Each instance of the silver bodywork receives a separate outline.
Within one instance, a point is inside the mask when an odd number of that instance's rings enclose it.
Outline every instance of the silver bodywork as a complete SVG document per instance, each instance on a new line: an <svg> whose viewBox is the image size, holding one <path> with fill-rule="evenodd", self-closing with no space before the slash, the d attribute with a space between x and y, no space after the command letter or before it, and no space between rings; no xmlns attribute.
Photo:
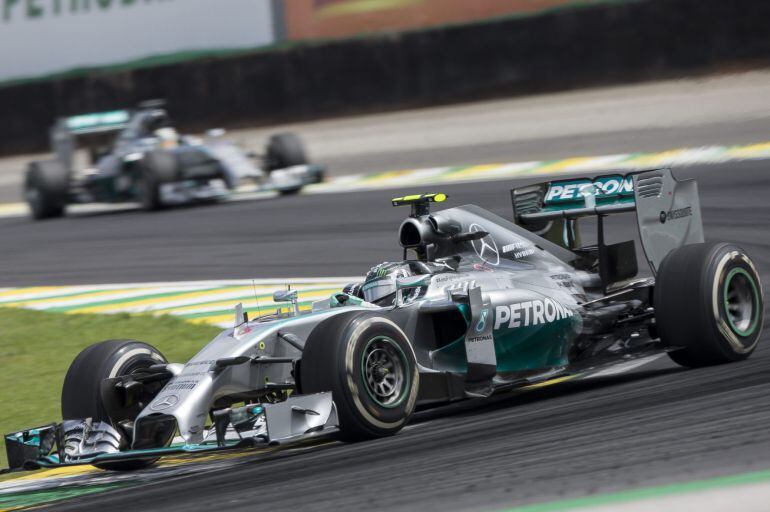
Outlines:
<svg viewBox="0 0 770 512"><path fill-rule="evenodd" d="M314 303L311 311L299 311L297 292L277 291L273 300L290 304L286 311L248 321L241 305L235 307L234 324L216 337L186 363L162 365L171 377L131 423L133 450L157 449L152 432L173 427L191 450L216 438L217 445L224 446L227 437L278 442L331 428L338 422L331 389L304 395L296 373L302 359L304 346L311 334L324 335L323 324L337 315L379 316L402 333L413 351L419 377L418 405L489 396L496 391L586 371L631 358L669 350L654 334L654 312L650 300L655 278L636 278L637 267L621 260L633 252L633 241L607 245L600 241L597 247L573 248L575 218L637 210L641 242L653 270L669 250L703 239L695 183L675 181L667 169L633 175L554 182L513 190L514 218L532 229L527 229L471 204L430 213L423 195L394 199L394 205L412 204L412 214L399 227L399 244L416 257L397 263L393 293L377 293L377 305L367 302L353 289L362 290L368 282ZM543 238L532 231L554 231L560 236ZM13 434L12 441L31 437L30 431ZM72 460L81 460L83 453L72 452ZM208 419L213 417L214 429L206 429ZM97 426L93 432L108 432ZM686 207L688 214L675 213Z"/></svg>
<svg viewBox="0 0 770 512"><path fill-rule="evenodd" d="M483 239L465 243L460 253L461 263L456 267L441 264L431 265L428 273L405 278L395 304L382 307L367 303L356 305L339 305L334 297L316 303L312 312L296 315L290 313L280 318L252 320L223 331L179 370L174 377L136 419L134 439L140 439L143 423L170 416L175 419L181 435L188 444L203 442L207 416L214 403L226 397L268 389L272 386L294 386L291 364L260 363L260 358L299 360L303 352L281 337L287 334L304 341L315 327L332 316L352 311L359 311L404 317L397 321L407 334L414 332L418 315L433 308L452 307L452 296L469 296L470 308L475 311L487 310L486 333L501 337L516 329L510 321L501 322L502 309L511 304L556 304L562 332L557 341L564 347L581 331L580 301L587 296L581 281L590 281L590 275L575 272L568 264L535 245L520 228L477 207L468 206L438 212L435 218L458 221L464 229L482 229L491 234ZM494 371L498 364L492 338L472 330L460 334L466 337L467 363L490 367L501 385L509 380L501 375L509 369L501 365L502 372ZM421 373L465 371L451 355L415 340L413 344ZM520 324L545 324L547 316L553 323L557 314L533 309L532 319L521 317ZM564 349L548 366L539 368L543 374L551 374L553 367L567 364L567 353ZM246 357L245 363L217 369L218 359Z"/></svg>
<svg viewBox="0 0 770 512"><path fill-rule="evenodd" d="M254 320L224 331L193 357L146 408L140 413L135 422L135 429L141 428L142 423L159 415L173 416L176 420L180 434L188 444L202 443L204 436L204 427L210 409L217 400L227 396L267 389L266 383L282 385L294 385L290 364L260 363L259 357L300 359L301 351L279 338L278 332L289 332L304 340L318 323L339 312L339 309L312 314L269 321ZM218 359L244 357L251 359L246 363L217 370L214 366Z"/></svg>
<svg viewBox="0 0 770 512"><path fill-rule="evenodd" d="M247 150L229 138L223 129L209 130L204 137L177 134L169 139L162 136L156 128L158 122L168 123L164 109L150 105L141 107L136 111L118 111L110 113L86 115L60 119L51 130L51 144L56 160L62 164L69 174L71 183L70 201L76 203L129 201L135 199L139 172L142 160L147 153L160 150L178 154L181 161L193 159L189 165L181 165L180 174L176 179L162 183L160 192L164 203L171 205L197 200L206 200L224 197L231 191L243 186L254 190L292 193L321 179L323 168L315 165L298 165L269 172L262 165L263 156ZM89 150L88 156L77 150L84 140ZM174 129L164 128L174 134Z"/></svg>

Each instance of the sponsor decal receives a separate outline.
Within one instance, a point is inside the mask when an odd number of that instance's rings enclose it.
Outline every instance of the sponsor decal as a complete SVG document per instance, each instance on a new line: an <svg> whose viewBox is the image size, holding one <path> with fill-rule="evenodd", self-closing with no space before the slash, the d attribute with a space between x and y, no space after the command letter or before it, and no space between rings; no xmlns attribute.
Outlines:
<svg viewBox="0 0 770 512"><path fill-rule="evenodd" d="M164 397L163 397L153 404L151 407L152 410L156 411L168 409L178 403L179 399L178 399L177 395L169 395Z"/></svg>
<svg viewBox="0 0 770 512"><path fill-rule="evenodd" d="M555 282L558 286L570 289L572 289L574 285L572 278L569 274L555 274L548 277Z"/></svg>
<svg viewBox="0 0 770 512"><path fill-rule="evenodd" d="M204 365L209 366L217 361L215 360L203 360L199 361L189 362L185 364L185 367L195 366L199 366Z"/></svg>
<svg viewBox="0 0 770 512"><path fill-rule="evenodd" d="M467 293L468 289L476 286L476 280L472 280L470 281L464 281L454 282L447 285L442 288L443 291L454 292Z"/></svg>
<svg viewBox="0 0 770 512"><path fill-rule="evenodd" d="M578 201L589 195L593 195L599 198L621 197L633 195L633 181L630 176L625 177L618 175L600 177L593 181L585 179L555 182L551 183L545 197L544 204L554 204Z"/></svg>
<svg viewBox="0 0 770 512"><path fill-rule="evenodd" d="M35 0L2 0L2 22L10 22L24 19L57 18L67 15L78 15L85 14L91 11L95 12L112 11L133 7L140 7L144 4L153 3L162 3L169 0L124 0L98 0L94 3L90 0L50 0L46 2Z"/></svg>
<svg viewBox="0 0 770 512"><path fill-rule="evenodd" d="M485 330L488 315L489 311L490 310L486 308L481 311L481 312L479 320L476 325L474 330L478 333L479 333Z"/></svg>
<svg viewBox="0 0 770 512"><path fill-rule="evenodd" d="M197 384L197 381L174 381L166 386L163 391L172 391L187 390L191 390L195 388Z"/></svg>
<svg viewBox="0 0 770 512"><path fill-rule="evenodd" d="M243 325L236 328L235 331L235 335L237 336L241 336L249 333L253 331L252 330L251 327L247 324L243 324Z"/></svg>
<svg viewBox="0 0 770 512"><path fill-rule="evenodd" d="M486 342L490 342L493 340L493 336L490 334L485 334L487 335L483 335L467 337L467 342L470 343Z"/></svg>
<svg viewBox="0 0 770 512"><path fill-rule="evenodd" d="M442 274L444 275L433 276L433 284L441 284L447 282L460 280L464 279L464 276L455 274Z"/></svg>
<svg viewBox="0 0 770 512"><path fill-rule="evenodd" d="M519 259L527 257L535 253L535 249L528 244L522 241L509 244L503 246L502 251L504 254L509 255L515 259Z"/></svg>
<svg viewBox="0 0 770 512"><path fill-rule="evenodd" d="M473 264L473 266L474 270L488 272L493 272L494 270L490 268L483 264L481 264L475 263L477 264Z"/></svg>
<svg viewBox="0 0 770 512"><path fill-rule="evenodd" d="M494 238L490 235L489 235L479 240L473 240L472 243L473 248L476 253L482 260L491 265L496 266L500 263L500 252ZM474 223L469 226L469 232L474 233L481 231L488 232L481 225Z"/></svg>
<svg viewBox="0 0 770 512"><path fill-rule="evenodd" d="M664 223L668 221L673 220L684 218L692 216L692 206L689 206L678 209L670 210L667 212L661 210L659 218L661 223Z"/></svg>
<svg viewBox="0 0 770 512"><path fill-rule="evenodd" d="M497 306L495 312L495 320L494 329L496 330L505 325L510 329L521 327L533 326L552 322L563 319L572 317L574 314L570 309L565 307L556 301L548 298L542 300L537 300L525 301L509 305Z"/></svg>

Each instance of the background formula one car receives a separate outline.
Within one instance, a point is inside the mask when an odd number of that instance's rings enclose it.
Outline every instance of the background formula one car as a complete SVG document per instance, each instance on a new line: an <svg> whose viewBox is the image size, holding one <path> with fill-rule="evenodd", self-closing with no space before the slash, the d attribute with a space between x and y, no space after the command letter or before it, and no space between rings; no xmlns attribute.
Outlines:
<svg viewBox="0 0 770 512"><path fill-rule="evenodd" d="M744 251L730 243L704 243L696 183L675 180L667 169L631 174L552 182L512 190L515 224L472 204L430 213L430 203L445 200L442 194L397 198L393 205L411 205L412 213L399 227L399 244L415 258L374 266L365 279L300 312L296 291L275 292L274 300L291 302L290 310L250 321L238 304L234 327L219 334L186 364L170 363L152 345L130 340L110 340L87 347L70 366L61 395L64 422L9 434L5 440L12 469L88 463L111 469L143 468L161 455L283 442L337 428L344 439L359 440L395 434L406 424L416 407L464 399L489 397L493 393L566 376L585 376L611 364L664 352L681 365L693 367L743 360L755 350L763 323L763 293L755 266ZM638 278L634 240L611 244L605 243L603 217L620 212L635 212L641 244L654 277ZM598 216L598 245L578 247L577 218ZM564 234L555 243L532 232Z"/></svg>
<svg viewBox="0 0 770 512"><path fill-rule="evenodd" d="M211 130L205 138L179 135L171 125L162 101L155 100L142 103L135 111L117 111L84 115L61 119L52 127L51 138L55 159L31 162L26 172L24 194L34 218L41 219L62 216L69 203L116 202L139 201L146 210L155 210L167 205L183 203L193 200L221 198L246 180L258 183L260 189L277 191L283 194L297 193L304 185L323 181L323 167L308 164L304 148L298 136L290 132L271 136L258 166L259 155L247 152L224 137L224 130Z"/></svg>

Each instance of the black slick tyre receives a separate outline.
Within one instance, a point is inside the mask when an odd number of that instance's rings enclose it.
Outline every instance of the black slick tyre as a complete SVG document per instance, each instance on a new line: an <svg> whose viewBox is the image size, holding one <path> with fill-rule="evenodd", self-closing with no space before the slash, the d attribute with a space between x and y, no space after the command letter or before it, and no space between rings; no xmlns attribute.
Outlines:
<svg viewBox="0 0 770 512"><path fill-rule="evenodd" d="M69 193L69 173L62 163L55 160L34 162L30 163L25 176L24 195L29 206L32 217L36 220L40 220L59 217L64 215Z"/></svg>
<svg viewBox="0 0 770 512"><path fill-rule="evenodd" d="M178 180L179 172L179 164L175 154L168 151L156 150L145 154L139 166L137 180L137 195L143 209L147 211L156 211L164 208L161 186L165 183L169 183Z"/></svg>
<svg viewBox="0 0 770 512"><path fill-rule="evenodd" d="M301 393L307 394L331 390L337 410L342 438L349 441L355 441L390 436L401 430L408 421L416 404L419 385L419 375L413 350L404 332L389 319L366 312L353 312L333 317L321 323L312 331L305 345L300 366Z"/></svg>
<svg viewBox="0 0 770 512"><path fill-rule="evenodd" d="M733 244L721 242L688 245L673 251L664 258L658 271L654 293L654 304L657 330L663 342L673 348L682 347L668 353L672 360L685 367L698 367L738 361L748 358L756 348L763 325L763 294L758 273L752 261L741 248Z"/></svg>
<svg viewBox="0 0 770 512"><path fill-rule="evenodd" d="M71 364L65 378L62 390L61 401L62 416L64 420L91 418L95 421L112 422L102 401L101 384L103 380L130 374L153 365L167 363L165 358L157 349L140 341L125 339L103 341L92 345L83 350ZM97 467L114 470L131 470L144 468L152 464L155 460L135 460L116 463L101 464Z"/></svg>
<svg viewBox="0 0 770 512"><path fill-rule="evenodd" d="M266 169L268 173L274 170L300 165L306 165L308 161L304 147L302 142L298 135L290 132L276 134L271 136L267 144L266 153Z"/></svg>

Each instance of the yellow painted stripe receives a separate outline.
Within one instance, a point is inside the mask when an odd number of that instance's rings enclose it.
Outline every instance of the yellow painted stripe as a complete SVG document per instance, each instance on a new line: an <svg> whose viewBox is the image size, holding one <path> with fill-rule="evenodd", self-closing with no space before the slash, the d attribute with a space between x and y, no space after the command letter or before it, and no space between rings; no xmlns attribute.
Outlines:
<svg viewBox="0 0 770 512"><path fill-rule="evenodd" d="M364 177L362 180L368 184L386 182L400 178L418 171L417 169L406 169L408 170L388 171L374 176L368 177Z"/></svg>
<svg viewBox="0 0 770 512"><path fill-rule="evenodd" d="M32 481L50 478L74 476L92 473L99 471L101 471L89 465L82 466L73 466L39 470L31 473L27 475L16 478L14 481Z"/></svg>
<svg viewBox="0 0 770 512"><path fill-rule="evenodd" d="M503 166L503 164L483 164L469 167L448 174L447 179L452 180L470 177L490 171L496 170Z"/></svg>
<svg viewBox="0 0 770 512"><path fill-rule="evenodd" d="M211 324L216 325L232 321L234 317L232 313L226 314L211 316L189 319L186 321L196 324ZM261 307L261 314L265 314L272 313L271 308ZM311 310L311 306L306 306L300 307L300 311L307 311Z"/></svg>
<svg viewBox="0 0 770 512"><path fill-rule="evenodd" d="M0 213L28 213L29 211L27 205L24 203L9 203L0 205Z"/></svg>
<svg viewBox="0 0 770 512"><path fill-rule="evenodd" d="M117 310L124 307L142 307L174 301L208 297L215 293L226 293L237 292L246 294L253 288L249 286L234 286L236 287L218 288L220 289L181 293L178 295L170 295L139 300L134 300L128 299L124 302L95 306L87 306L67 311L71 314L84 313L98 313L113 310Z"/></svg>
<svg viewBox="0 0 770 512"><path fill-rule="evenodd" d="M680 158L690 152L690 149L675 149L659 153L638 155L624 162L637 166L648 167L654 167Z"/></svg>
<svg viewBox="0 0 770 512"><path fill-rule="evenodd" d="M194 313L201 309L208 308L224 308L233 307L235 303L238 299L231 299L212 302L203 302L187 306L153 309L153 314L168 314L172 313L177 314ZM339 287L303 293L300 289L299 300L321 299L340 291ZM261 301L258 303L252 297L242 300L244 308L249 309L256 308L258 304L263 310L278 307L278 305L269 301Z"/></svg>
<svg viewBox="0 0 770 512"><path fill-rule="evenodd" d="M770 153L770 141L765 143L753 144L751 145L728 148L727 154L734 157L746 157L748 158L760 156Z"/></svg>
<svg viewBox="0 0 770 512"><path fill-rule="evenodd" d="M184 465L192 463L228 460L252 456L261 455L268 452L274 451L278 448L270 447L248 450L246 451L228 452L204 454L185 454L166 458L161 460L157 465L161 467L171 467L180 465Z"/></svg>
<svg viewBox="0 0 770 512"><path fill-rule="evenodd" d="M595 160L595 157L577 157L575 158L570 158L555 162L542 166L535 170L535 174L542 174L557 173L575 167L584 165L593 160Z"/></svg>
<svg viewBox="0 0 770 512"><path fill-rule="evenodd" d="M37 303L50 303L52 308L57 306L57 305L84 298L93 299L92 302L99 302L100 298L108 296L117 295L123 293L131 293L136 292L137 295L145 295L160 289L156 287L142 288L114 289L97 292L90 292L86 290L59 298L49 298L43 297L14 302L10 302L2 304L3 306L20 307L24 307L28 305L34 305ZM61 288L62 294L67 293L67 288ZM131 297L126 297L126 301L131 300ZM114 300L120 300L118 297Z"/></svg>
<svg viewBox="0 0 770 512"><path fill-rule="evenodd" d="M38 287L20 288L8 290L0 293L0 298L5 297L9 297L22 294L38 294L51 292L58 291L64 289L63 287L53 286L46 286L44 287Z"/></svg>
<svg viewBox="0 0 770 512"><path fill-rule="evenodd" d="M568 375L566 376L560 377L529 385L525 386L519 389L535 389L561 383L578 377L578 375Z"/></svg>

